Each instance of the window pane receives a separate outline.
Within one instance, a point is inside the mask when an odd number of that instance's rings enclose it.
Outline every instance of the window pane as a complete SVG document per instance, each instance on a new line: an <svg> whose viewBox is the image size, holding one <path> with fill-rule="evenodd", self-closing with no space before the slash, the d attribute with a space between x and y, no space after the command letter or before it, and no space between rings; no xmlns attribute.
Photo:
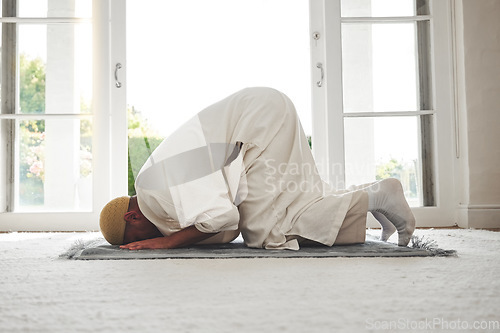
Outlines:
<svg viewBox="0 0 500 333"><path fill-rule="evenodd" d="M72 120L52 119L48 120L41 120L19 121L16 128L18 147L16 154L15 197L15 211L90 211L92 200L92 147L91 143L92 131L92 125L90 119Z"/></svg>
<svg viewBox="0 0 500 333"><path fill-rule="evenodd" d="M189 118L209 105L243 88L254 86L269 86L285 92L294 103L300 115L306 134L311 134L310 67L308 0L270 0L266 1L244 0L195 0L191 1L127 0L127 102L152 123L160 125L156 129L164 135L168 135ZM161 42L158 42L158 31L161 31Z"/></svg>
<svg viewBox="0 0 500 333"><path fill-rule="evenodd" d="M92 85L92 57L91 24L64 24L28 25L20 24L19 29L18 47L19 81L19 113L39 113L56 114L89 113L90 109Z"/></svg>
<svg viewBox="0 0 500 333"><path fill-rule="evenodd" d="M287 94L295 105L306 134L310 136L312 129L311 110L309 22L308 0L268 0L264 1L246 0L197 0L193 1L129 0L127 4L127 102L129 106L129 117L143 124L129 132L129 152L133 171L129 174L132 181L137 165L142 164L143 155L148 149L142 133L148 133L149 144L153 145L157 138L167 136L195 114L211 104L243 88L255 86L267 86L275 88ZM161 42L158 42L158 32L161 32Z"/></svg>
<svg viewBox="0 0 500 333"><path fill-rule="evenodd" d="M92 0L18 0L19 4L19 17L34 17L38 18L43 17L52 17L50 18L59 17L68 18L72 17L83 18L90 18L92 14Z"/></svg>
<svg viewBox="0 0 500 333"><path fill-rule="evenodd" d="M341 13L342 17L383 17L404 16L429 15L429 7L428 0L341 0Z"/></svg>
<svg viewBox="0 0 500 333"><path fill-rule="evenodd" d="M383 117L377 118L371 117L351 118L347 117L344 122L345 136L346 186L361 184L391 177L398 179L402 182L406 197L411 206L422 206L422 165L420 149L420 132L419 117Z"/></svg>
<svg viewBox="0 0 500 333"><path fill-rule="evenodd" d="M427 60L428 44L420 43L421 50L417 50L417 36L416 31L417 23L370 24L361 24L347 23L342 25L342 50L343 84L344 112L414 111L430 108L430 84L424 84L430 81L428 73L428 62L422 62L423 58ZM419 22L419 32L427 32L428 22ZM423 35L418 37L423 40L427 36ZM422 99L426 99L425 104Z"/></svg>

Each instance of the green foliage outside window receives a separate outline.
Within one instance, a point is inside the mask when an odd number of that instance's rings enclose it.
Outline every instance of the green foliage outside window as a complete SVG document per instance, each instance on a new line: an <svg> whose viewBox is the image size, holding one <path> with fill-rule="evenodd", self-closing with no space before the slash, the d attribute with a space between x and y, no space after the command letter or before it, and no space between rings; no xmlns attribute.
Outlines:
<svg viewBox="0 0 500 333"><path fill-rule="evenodd" d="M164 139L153 130L147 121L133 106L127 109L128 115L128 194L131 196L136 194L135 187L134 188L135 179L142 166L151 154L162 141Z"/></svg>
<svg viewBox="0 0 500 333"><path fill-rule="evenodd" d="M19 199L21 205L44 205L45 158L45 120L26 120L20 122L19 129ZM46 113L45 102L46 80L46 65L41 58L30 59L26 54L20 54L19 61L19 104L20 112L26 114L42 114ZM88 119L80 119L80 177L90 176L92 172L92 122ZM80 112L85 113L90 113L90 107L87 101L82 100L80 104Z"/></svg>
<svg viewBox="0 0 500 333"><path fill-rule="evenodd" d="M400 173L402 172L404 168L402 164L397 160L395 158L391 158L388 162L381 164L377 165L376 175L376 179L379 180L390 178L399 178Z"/></svg>
<svg viewBox="0 0 500 333"><path fill-rule="evenodd" d="M41 205L44 201L44 191L43 187L44 175L44 154L45 122L41 120L32 120L20 122L20 145L19 176L20 180L19 191L20 203L23 205ZM19 62L20 68L20 80L19 84L20 94L19 106L22 113L45 113L45 64L41 58L30 59L25 55L21 53Z"/></svg>
<svg viewBox="0 0 500 333"><path fill-rule="evenodd" d="M380 162L376 167L376 179L379 180L390 178L394 178L398 179L402 183L405 194L407 198L418 198L417 169L417 160L405 163L394 158L392 158L386 162Z"/></svg>

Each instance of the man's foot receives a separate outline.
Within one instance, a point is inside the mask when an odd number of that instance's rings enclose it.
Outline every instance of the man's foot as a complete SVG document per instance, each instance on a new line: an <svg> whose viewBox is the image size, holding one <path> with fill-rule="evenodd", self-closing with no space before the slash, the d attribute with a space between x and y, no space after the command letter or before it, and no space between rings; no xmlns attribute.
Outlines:
<svg viewBox="0 0 500 333"><path fill-rule="evenodd" d="M369 196L369 211L382 214L394 225L398 232L398 245L402 246L406 246L410 240L415 228L415 219L411 210L405 198L402 186L398 180L393 178L385 179L370 186L365 189ZM389 228L386 232L389 233Z"/></svg>
<svg viewBox="0 0 500 333"><path fill-rule="evenodd" d="M390 237L393 233L397 231L396 227L381 213L376 211L371 211L372 214L375 218L381 225L382 226L382 230L380 238L380 240L386 242Z"/></svg>

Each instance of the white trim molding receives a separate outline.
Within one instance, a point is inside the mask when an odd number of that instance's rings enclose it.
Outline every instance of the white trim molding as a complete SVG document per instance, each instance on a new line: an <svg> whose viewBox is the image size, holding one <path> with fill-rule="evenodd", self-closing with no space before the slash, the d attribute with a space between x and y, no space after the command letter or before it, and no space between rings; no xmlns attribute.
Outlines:
<svg viewBox="0 0 500 333"><path fill-rule="evenodd" d="M500 228L500 204L462 204L458 206L458 226L464 228Z"/></svg>

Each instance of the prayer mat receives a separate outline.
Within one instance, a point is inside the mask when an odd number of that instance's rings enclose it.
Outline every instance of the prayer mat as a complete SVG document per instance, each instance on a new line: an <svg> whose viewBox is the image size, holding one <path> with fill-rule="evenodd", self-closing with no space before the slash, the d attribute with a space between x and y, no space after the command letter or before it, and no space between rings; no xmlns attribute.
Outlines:
<svg viewBox="0 0 500 333"><path fill-rule="evenodd" d="M103 238L86 242L80 241L73 245L70 249L59 257L63 258L81 260L146 259L218 259L241 258L315 258L338 257L414 257L437 256L456 256L456 251L439 249L434 241L414 236L408 247L397 246L396 244L379 241L368 235L365 244L325 246L302 246L298 251L288 250L271 250L248 248L238 239L232 243L213 245L200 245L177 249L161 249L132 251L109 245Z"/></svg>

